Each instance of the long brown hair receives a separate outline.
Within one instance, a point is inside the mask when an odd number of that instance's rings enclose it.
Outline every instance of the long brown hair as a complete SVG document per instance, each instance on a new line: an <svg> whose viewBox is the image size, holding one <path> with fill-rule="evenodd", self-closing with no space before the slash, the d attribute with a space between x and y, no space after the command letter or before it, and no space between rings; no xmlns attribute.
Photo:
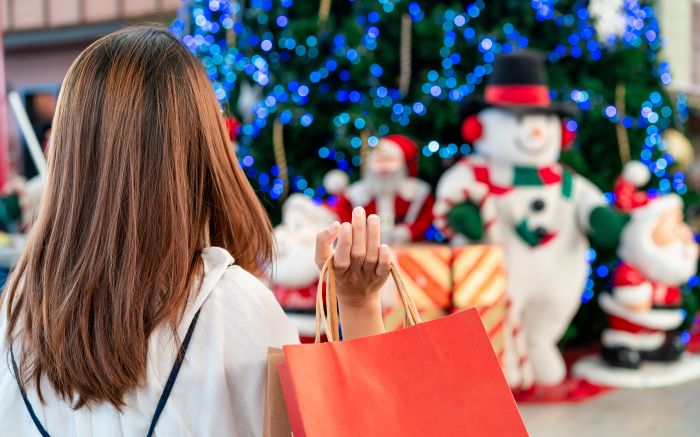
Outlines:
<svg viewBox="0 0 700 437"><path fill-rule="evenodd" d="M210 245L226 248L243 268L254 271L272 259L271 223L241 170L230 143L220 108L202 65L166 30L149 27L134 27L105 36L88 47L73 63L62 85L52 135L46 188L30 238L6 289L8 328L5 344L14 345L22 384L33 383L38 391L44 374L57 393L76 408L105 401L122 408L125 393L144 383L149 334L162 322L176 328L185 306L202 273L201 250Z"/></svg>

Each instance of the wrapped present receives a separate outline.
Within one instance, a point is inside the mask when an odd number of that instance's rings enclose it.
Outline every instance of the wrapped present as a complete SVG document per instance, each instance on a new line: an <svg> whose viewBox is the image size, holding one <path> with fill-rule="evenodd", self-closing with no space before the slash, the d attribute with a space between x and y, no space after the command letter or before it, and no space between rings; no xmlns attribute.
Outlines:
<svg viewBox="0 0 700 437"><path fill-rule="evenodd" d="M395 262L405 283L407 290L414 300L423 320L432 320L446 315L450 311L452 286L451 269L452 251L449 247L442 245L418 244L401 247L394 249ZM403 327L404 313L398 302L395 286L389 280L383 291L383 300L385 311L384 321L387 330L394 330Z"/></svg>
<svg viewBox="0 0 700 437"><path fill-rule="evenodd" d="M500 246L490 245L473 245L464 247L455 248L453 252L452 271L454 278L452 302L457 309L464 309L473 307L480 308L496 305L506 294L506 280L503 262L503 253Z"/></svg>
<svg viewBox="0 0 700 437"><path fill-rule="evenodd" d="M452 302L456 311L473 307L478 309L485 327L499 360L503 361L505 339L503 333L506 317L508 304L505 273L503 265L503 252L499 246L491 245L473 245L454 249L452 263L453 289Z"/></svg>
<svg viewBox="0 0 700 437"><path fill-rule="evenodd" d="M529 388L532 384L534 375L527 357L526 343L520 327L520 322L510 310L510 301L507 291L507 284L501 247L493 245L471 245L454 249L452 263L453 290L452 301L454 311L470 308L474 308L478 310L493 347L511 387L516 388Z"/></svg>

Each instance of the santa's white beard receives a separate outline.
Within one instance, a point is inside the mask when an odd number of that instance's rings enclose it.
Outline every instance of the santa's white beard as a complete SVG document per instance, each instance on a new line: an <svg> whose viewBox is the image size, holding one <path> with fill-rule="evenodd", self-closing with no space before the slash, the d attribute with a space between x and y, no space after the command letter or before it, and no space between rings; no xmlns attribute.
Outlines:
<svg viewBox="0 0 700 437"><path fill-rule="evenodd" d="M634 267L650 280L669 286L679 286L684 284L697 272L698 254L698 247L695 243L685 244L681 241L676 241L664 246L657 245L651 238L651 233L654 223L648 223L633 220L627 226L622 235L620 247L618 254L623 261Z"/></svg>
<svg viewBox="0 0 700 437"><path fill-rule="evenodd" d="M314 257L314 242L308 242L305 245L300 242L287 242L281 250L272 271L272 283L290 288L300 288L309 286L317 281L319 273Z"/></svg>
<svg viewBox="0 0 700 437"><path fill-rule="evenodd" d="M401 184L406 178L404 170L400 170L389 174L381 174L370 171L367 172L364 177L368 183L367 185L370 191L375 197L392 196L398 192Z"/></svg>

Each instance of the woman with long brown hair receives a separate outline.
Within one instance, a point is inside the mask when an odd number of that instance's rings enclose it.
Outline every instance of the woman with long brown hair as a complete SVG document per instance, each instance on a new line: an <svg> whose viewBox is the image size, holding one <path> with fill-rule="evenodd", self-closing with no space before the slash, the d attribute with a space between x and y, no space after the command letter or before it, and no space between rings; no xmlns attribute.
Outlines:
<svg viewBox="0 0 700 437"><path fill-rule="evenodd" d="M261 436L267 347L298 342L298 335L267 288L254 276L271 264L273 245L269 220L241 170L229 141L219 106L202 65L174 38L162 29L136 27L108 35L88 47L71 66L62 86L53 130L46 189L26 248L0 300L0 433L4 435L146 435ZM379 220L357 209L352 224L335 224L318 236L317 262L323 262L334 250L341 318L345 339L379 332L383 329L378 288L389 273L388 247L379 245Z"/></svg>

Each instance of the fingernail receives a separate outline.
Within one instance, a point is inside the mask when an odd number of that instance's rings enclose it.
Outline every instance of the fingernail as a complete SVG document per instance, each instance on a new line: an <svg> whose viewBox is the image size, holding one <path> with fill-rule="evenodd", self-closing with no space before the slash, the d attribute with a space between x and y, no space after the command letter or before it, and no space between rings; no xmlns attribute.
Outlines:
<svg viewBox="0 0 700 437"><path fill-rule="evenodd" d="M365 212L364 208L360 207L356 207L353 211L353 215L359 218L363 218L365 216Z"/></svg>
<svg viewBox="0 0 700 437"><path fill-rule="evenodd" d="M369 216L368 221L369 224L374 225L378 224L379 220L379 216L373 214Z"/></svg>
<svg viewBox="0 0 700 437"><path fill-rule="evenodd" d="M338 227L339 226L339 222L338 221L334 221L328 228L329 232L333 233Z"/></svg>
<svg viewBox="0 0 700 437"><path fill-rule="evenodd" d="M347 223L343 223L342 228L342 232L345 234L350 234L352 231L352 226L351 224L346 222Z"/></svg>

